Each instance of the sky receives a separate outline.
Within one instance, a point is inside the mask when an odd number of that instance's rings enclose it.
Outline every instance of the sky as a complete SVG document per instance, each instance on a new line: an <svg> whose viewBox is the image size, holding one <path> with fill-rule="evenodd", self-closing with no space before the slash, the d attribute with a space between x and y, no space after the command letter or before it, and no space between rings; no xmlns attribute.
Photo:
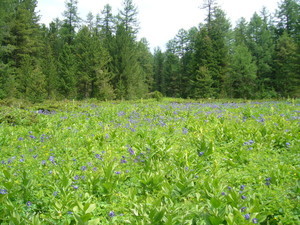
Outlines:
<svg viewBox="0 0 300 225"><path fill-rule="evenodd" d="M142 38L145 37L149 43L149 47L153 50L155 47L159 47L164 50L165 48L165 44L174 37L181 28L188 30L190 28L204 21L206 11L200 8L203 4L203 0L133 0L133 3L138 7L138 17L140 28L138 38ZM270 13L274 13L278 6L278 0L217 0L218 4L230 20L233 26L242 17L246 18L249 21L253 14L255 12L259 13L264 5ZM40 22L48 25L56 17L62 18L62 14L65 9L65 0L38 0L37 10L41 18ZM122 4L123 0L78 0L78 8L79 14L82 19L85 19L87 14L91 12L95 15L101 12L105 4L111 4L114 14L117 14L122 8Z"/></svg>

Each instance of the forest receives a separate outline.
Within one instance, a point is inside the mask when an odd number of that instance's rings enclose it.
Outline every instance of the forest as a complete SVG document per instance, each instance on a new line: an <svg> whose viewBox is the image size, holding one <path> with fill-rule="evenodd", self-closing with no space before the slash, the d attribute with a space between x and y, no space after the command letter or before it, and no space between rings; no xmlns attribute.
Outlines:
<svg viewBox="0 0 300 225"><path fill-rule="evenodd" d="M255 12L249 21L242 17L234 27L223 11L218 5L216 0L204 0L203 9L198 12L207 14L205 21L199 21L199 27L192 27L188 30L181 29L174 38L167 43L165 52L158 48L151 52L145 38L138 40L139 27L137 18L138 8L132 0L124 0L122 9L114 16L111 5L107 5L96 15L89 13L85 19L79 17L77 0L66 0L62 19L55 19L49 24L39 23L40 16L36 10L37 0L0 0L0 99L22 99L34 102L41 102L48 99L58 100L67 99L79 100L92 98L100 100L130 99L150 98L154 96L161 96L196 99L203 98L235 98L252 99L275 98L296 98L300 96L300 0L281 0L275 13L269 13L265 7L259 12Z"/></svg>

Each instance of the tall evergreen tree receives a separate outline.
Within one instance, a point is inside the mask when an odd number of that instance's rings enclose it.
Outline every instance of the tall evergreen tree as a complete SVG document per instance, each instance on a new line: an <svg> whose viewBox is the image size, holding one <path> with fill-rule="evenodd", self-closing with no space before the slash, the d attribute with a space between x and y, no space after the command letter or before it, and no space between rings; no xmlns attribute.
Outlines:
<svg viewBox="0 0 300 225"><path fill-rule="evenodd" d="M153 79L154 77L154 82L153 86L152 91L158 91L162 93L164 95L166 95L166 86L167 88L166 80L164 72L165 60L165 55L161 50L160 48L156 48L154 51L153 60L153 68L154 72Z"/></svg>
<svg viewBox="0 0 300 225"><path fill-rule="evenodd" d="M256 72L257 68L255 64L252 59L252 56L245 44L241 43L243 44L238 44L234 47L233 52L231 58L231 69L229 74L228 81L230 84L230 97L239 98L253 98L255 91L255 84Z"/></svg>
<svg viewBox="0 0 300 225"><path fill-rule="evenodd" d="M281 96L286 97L300 97L300 88L299 90L300 84L300 59L299 50L297 45L294 40L290 37L288 33L285 32L279 39L276 46L275 63L275 71L276 90Z"/></svg>
<svg viewBox="0 0 300 225"><path fill-rule="evenodd" d="M292 37L299 42L300 42L300 4L299 0L282 0L279 6L279 10L277 11L278 25L277 23L279 33L280 35L286 32Z"/></svg>
<svg viewBox="0 0 300 225"><path fill-rule="evenodd" d="M273 76L272 72L273 62L272 57L274 53L274 38L273 40L274 35L267 22L260 16L256 12L251 19L248 27L247 36L248 40L247 42L247 46L252 54L252 55L257 67L257 82L258 92L264 97L268 92L272 92L273 80Z"/></svg>
<svg viewBox="0 0 300 225"><path fill-rule="evenodd" d="M80 18L78 14L78 1L76 0L66 0L65 4L66 8L63 14L64 18L62 27L61 32L65 42L71 45L75 37L76 31L79 27Z"/></svg>

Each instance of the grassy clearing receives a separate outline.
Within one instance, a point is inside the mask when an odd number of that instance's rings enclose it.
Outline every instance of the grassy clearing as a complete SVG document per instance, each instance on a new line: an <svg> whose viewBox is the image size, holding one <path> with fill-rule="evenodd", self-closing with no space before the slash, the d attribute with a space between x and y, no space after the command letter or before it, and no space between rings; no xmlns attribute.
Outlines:
<svg viewBox="0 0 300 225"><path fill-rule="evenodd" d="M0 107L0 224L197 224L300 224L299 195L300 191L299 174L300 106L298 101L262 102L242 102L228 103L221 101L211 103L168 99L161 102L146 100L131 102L51 102L41 105L6 104Z"/></svg>

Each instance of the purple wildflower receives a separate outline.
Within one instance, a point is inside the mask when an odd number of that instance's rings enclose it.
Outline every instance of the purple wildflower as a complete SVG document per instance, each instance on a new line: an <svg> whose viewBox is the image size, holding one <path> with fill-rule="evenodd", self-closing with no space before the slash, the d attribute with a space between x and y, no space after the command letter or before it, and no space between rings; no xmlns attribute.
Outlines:
<svg viewBox="0 0 300 225"><path fill-rule="evenodd" d="M255 225L256 224L258 223L258 219L257 218L253 218L252 221Z"/></svg>
<svg viewBox="0 0 300 225"><path fill-rule="evenodd" d="M243 207L239 210L241 210L241 212L245 212L247 208L248 207Z"/></svg>
<svg viewBox="0 0 300 225"><path fill-rule="evenodd" d="M110 217L115 217L116 215L114 211L110 211L109 214Z"/></svg>
<svg viewBox="0 0 300 225"><path fill-rule="evenodd" d="M7 190L5 189L0 189L0 194L5 195L3 194L8 194Z"/></svg>
<svg viewBox="0 0 300 225"><path fill-rule="evenodd" d="M26 204L28 207L32 206L32 203L29 201L28 200Z"/></svg>
<svg viewBox="0 0 300 225"><path fill-rule="evenodd" d="M248 220L250 219L250 214L245 214L244 217L247 221Z"/></svg>
<svg viewBox="0 0 300 225"><path fill-rule="evenodd" d="M129 146L128 151L130 154L130 155L134 155L135 154L134 150L130 147Z"/></svg>

